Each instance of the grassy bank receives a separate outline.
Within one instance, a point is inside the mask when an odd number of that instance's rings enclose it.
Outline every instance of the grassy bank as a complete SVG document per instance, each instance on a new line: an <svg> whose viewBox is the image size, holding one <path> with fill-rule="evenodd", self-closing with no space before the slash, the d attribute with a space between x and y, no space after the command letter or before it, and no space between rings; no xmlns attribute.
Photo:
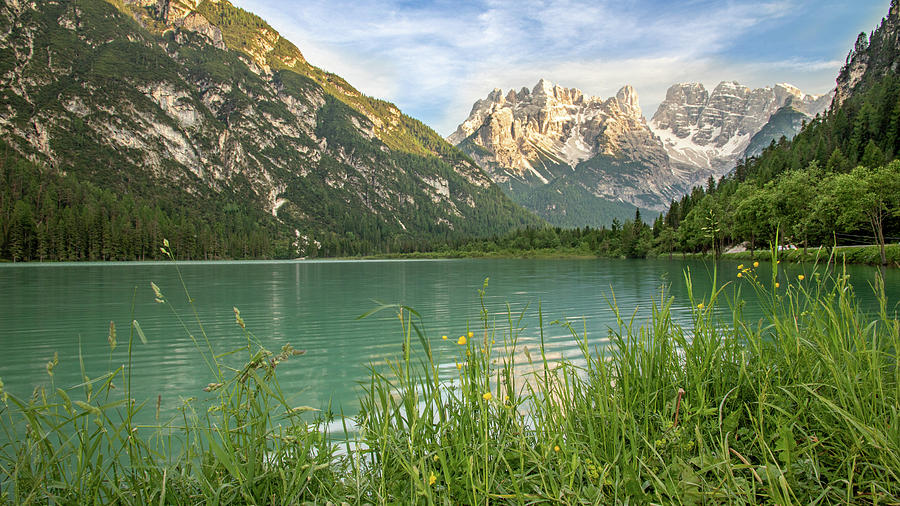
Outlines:
<svg viewBox="0 0 900 506"><path fill-rule="evenodd" d="M622 308L615 329L592 329L610 340L603 348L585 329L555 322L540 325L565 325L583 354L567 361L521 345L518 314L496 320L481 300L482 318L449 339L426 335L415 311L404 307L379 308L396 313L403 355L374 371L365 386L354 440L339 444L327 438L325 419L310 408L289 404L278 385L276 366L287 361L301 367L303 358L289 346L275 353L262 349L235 309L235 323L246 333L247 345L229 355L215 353L200 325L184 322L210 378L209 393L185 402L179 418L148 426L133 422L139 410L153 410L153 403L130 403L130 363L70 389L39 388L29 400L4 393L0 416L7 440L0 453L3 501L10 503L287 503L324 502L428 504L551 503L779 503L897 503L900 499L900 370L896 367L900 328L895 308L877 285L881 310L870 316L859 311L848 276L818 268L806 278L788 278L775 266L762 280L748 267L739 279L700 294L692 290L689 272L684 280L691 295L692 323L682 328L670 317L673 300L663 289L654 297L651 321L631 322L632 308ZM750 322L741 313L745 297L760 297L766 317ZM437 346L453 349L456 359L448 368L431 359ZM143 335L135 322L121 344L137 349ZM169 304L154 286L159 303Z"/></svg>
<svg viewBox="0 0 900 506"><path fill-rule="evenodd" d="M837 259L837 263L858 264L877 266L881 265L880 248L876 245L863 246L818 247L785 251L779 252L779 259L788 262L807 263L826 262L833 253L833 258ZM765 261L771 258L770 252L766 250L757 250L722 254L721 258L736 260L754 260ZM900 267L900 244L890 244L885 246L885 254L889 267ZM675 254L675 258L681 257L692 258L712 258L711 254L695 253L697 254Z"/></svg>
<svg viewBox="0 0 900 506"><path fill-rule="evenodd" d="M619 256L610 257L582 248L558 247L554 248L524 249L500 249L487 251L475 249L467 250L446 250L427 252L389 253L353 258L372 259L444 259L467 258L558 258L566 259L623 258ZM877 245L868 246L820 247L784 251L779 253L779 259L786 262L803 263L826 262L833 250L838 263L870 265L881 265L880 251ZM757 250L722 254L721 258L735 260L767 261L771 256L769 250ZM892 267L900 267L900 245L890 243L885 250L888 265ZM671 258L695 258L700 259L713 258L711 253L672 253ZM670 258L669 254L661 254L656 258Z"/></svg>
<svg viewBox="0 0 900 506"><path fill-rule="evenodd" d="M845 262L852 264L881 265L880 249L876 244L867 246L848 246L807 248L805 252L801 249L784 251L779 253L779 258L784 261L793 262L819 262L827 260L832 253L839 263ZM900 244L890 244L885 246L885 254L888 265L895 267L900 266ZM744 260L752 257L766 259L770 256L767 251L761 252L754 252L728 253L723 257Z"/></svg>

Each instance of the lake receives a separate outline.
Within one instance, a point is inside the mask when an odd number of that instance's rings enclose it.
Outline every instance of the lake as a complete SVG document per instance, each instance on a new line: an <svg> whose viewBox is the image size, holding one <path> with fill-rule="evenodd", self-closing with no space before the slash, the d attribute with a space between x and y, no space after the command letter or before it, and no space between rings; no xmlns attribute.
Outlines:
<svg viewBox="0 0 900 506"><path fill-rule="evenodd" d="M569 319L580 331L586 323L590 345L602 347L616 319L608 301L614 295L624 314L643 322L649 317L651 301L659 298L660 286L667 285L675 299L673 315L677 321L690 322L690 304L683 280L684 269L692 271L696 295L709 294L712 264L694 260L572 260L468 259L460 260L179 262L141 263L67 264L0 264L0 291L5 299L0 317L0 376L8 392L27 397L37 385L50 385L46 364L56 351L60 357L53 379L57 387L81 384L79 354L89 377L96 377L126 362L129 322L137 319L149 342L143 345L135 336L133 386L137 400L148 400L151 413L160 395L162 419L174 415L183 398L210 396L201 389L214 380L188 334L202 338L178 274L179 268L201 321L217 354L247 343L232 310L237 306L248 330L268 349L277 352L286 342L307 352L278 366L279 382L293 404L356 412L360 383L369 377L369 369L401 354L402 335L396 310L383 311L364 319L357 318L382 303L403 303L419 312L442 367L455 370L456 340L468 328L481 328L478 292L485 278L491 278L485 301L492 320L507 321L507 302L515 317L526 308L520 343L534 348L539 341L538 308L543 310L545 347L555 355L578 356L578 348L566 329L550 322ZM865 308L874 309L874 299L868 285L874 278L876 269L851 265L849 271ZM900 271L891 268L885 275L891 305L900 297ZM783 265L782 287L802 272L809 277L811 266ZM719 263L719 280L736 281L737 261ZM745 314L752 320L761 314L748 285L744 287L749 299ZM107 338L110 320L116 323L119 346L111 353ZM172 306L156 303L150 283L155 281ZM762 264L759 275L766 276L767 263Z"/></svg>

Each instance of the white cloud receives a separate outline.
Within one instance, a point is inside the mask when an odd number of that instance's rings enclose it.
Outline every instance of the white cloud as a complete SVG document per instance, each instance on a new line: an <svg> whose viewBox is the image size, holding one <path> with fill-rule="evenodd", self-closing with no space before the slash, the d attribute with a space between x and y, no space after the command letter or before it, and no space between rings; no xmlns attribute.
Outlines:
<svg viewBox="0 0 900 506"><path fill-rule="evenodd" d="M806 62L795 60L750 64L724 62L714 58L704 58L687 61L674 57L659 57L588 61L564 61L540 68L527 65L509 66L502 69L486 69L479 73L470 74L448 98L448 120L440 133L448 134L465 119L474 101L484 97L495 87L518 90L523 86L531 87L542 77L566 87L578 88L589 95L604 97L613 96L624 85L631 84L639 95L641 107L648 121L664 98L668 87L678 82L701 82L710 90L723 80L736 80L747 86L754 87L770 86L778 82L790 82L808 93L825 93L833 87L834 79L841 62ZM774 79L772 69L781 69Z"/></svg>
<svg viewBox="0 0 900 506"><path fill-rule="evenodd" d="M467 115L473 102L497 87L504 89L530 87L541 77L600 97L610 96L626 83L636 87L646 116L650 117L672 83L697 80L710 87L722 80L736 80L753 87L787 81L812 94L829 90L841 61L787 57L776 61L750 63L722 57L743 36L797 14L799 0L750 3L712 1L647 3L634 0L562 1L534 0L487 0L483 3L402 4L398 1L308 1L294 7L286 0L233 0L236 4L263 17L301 49L311 63L342 76L362 92L397 103L406 112L426 122L444 136L452 132Z"/></svg>

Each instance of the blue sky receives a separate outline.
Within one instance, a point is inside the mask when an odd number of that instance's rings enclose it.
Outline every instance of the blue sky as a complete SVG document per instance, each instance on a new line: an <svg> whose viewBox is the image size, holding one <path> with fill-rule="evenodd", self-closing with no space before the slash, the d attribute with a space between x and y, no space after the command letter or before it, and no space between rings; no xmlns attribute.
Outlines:
<svg viewBox="0 0 900 506"><path fill-rule="evenodd" d="M394 102L406 113L425 122L443 136L449 135L467 116L475 100L485 97L493 88L530 88L541 78L600 97L609 97L627 83L636 89L645 117L650 118L670 85L679 82L701 82L710 89L723 80L735 80L754 88L787 81L808 93L824 93L834 87L834 79L859 31L871 32L888 12L889 0L653 1L624 0L562 1L522 0L486 0L478 2L374 0L231 0L236 5L259 15L298 46L310 63L342 76L363 93Z"/></svg>

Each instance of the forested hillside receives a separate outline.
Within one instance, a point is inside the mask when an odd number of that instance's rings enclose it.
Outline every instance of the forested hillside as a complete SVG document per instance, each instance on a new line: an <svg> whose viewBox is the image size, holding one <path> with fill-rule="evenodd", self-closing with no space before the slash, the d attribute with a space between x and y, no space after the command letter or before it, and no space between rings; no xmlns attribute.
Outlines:
<svg viewBox="0 0 900 506"><path fill-rule="evenodd" d="M339 77L308 64L299 50L258 17L224 1L192 0L63 0L43 2L0 2L0 112L1 172L7 180L0 203L0 260L88 260L153 258L157 250L136 244L158 245L167 236L176 254L184 258L250 258L335 256L419 250L456 238L500 234L519 227L538 226L543 222L508 199L477 165L427 127L386 102L364 96Z"/></svg>
<svg viewBox="0 0 900 506"><path fill-rule="evenodd" d="M43 170L4 144L0 145L0 250L12 261L148 260L165 258L158 247L168 238L179 258L198 259L287 257L293 254L292 240L273 218L242 203L237 195L231 203L199 197L181 203L177 198L159 199L136 192L124 194L69 175Z"/></svg>
<svg viewBox="0 0 900 506"><path fill-rule="evenodd" d="M900 162L895 161L900 155L900 84L895 63L900 55L900 10L895 0L888 16L872 35L861 34L838 78L838 93L830 109L812 121L791 141L774 142L758 156L744 160L727 176L716 182L712 181L672 204L662 220L660 229L670 229L677 239L672 247L685 251L720 251L729 246L744 242L750 247L766 246L780 233L780 241L804 246L855 243L884 243L900 236Z"/></svg>

